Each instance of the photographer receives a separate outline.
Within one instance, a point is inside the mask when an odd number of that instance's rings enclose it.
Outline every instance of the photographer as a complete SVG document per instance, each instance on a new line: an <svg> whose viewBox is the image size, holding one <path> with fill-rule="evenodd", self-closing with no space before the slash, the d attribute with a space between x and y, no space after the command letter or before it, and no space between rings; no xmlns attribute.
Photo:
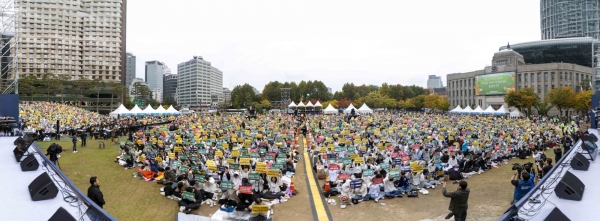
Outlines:
<svg viewBox="0 0 600 221"><path fill-rule="evenodd" d="M552 159L551 158L547 158L544 162L544 166L542 169L542 167L538 165L538 171L540 171L542 172L542 176L541 174L540 178L547 175L552 168L553 167L552 163Z"/></svg>
<svg viewBox="0 0 600 221"><path fill-rule="evenodd" d="M54 143L52 145L51 144L47 150L47 154L45 155L49 156L50 161L56 165L57 165L58 158L60 157L60 153L62 152L62 147Z"/></svg>
<svg viewBox="0 0 600 221"><path fill-rule="evenodd" d="M528 192L534 188L534 184L533 182L530 178L530 174L526 172L524 173L520 173L521 180L517 180L517 177L519 173L514 173L512 177L511 178L511 183L514 187L515 185L514 194L514 198L512 202L511 201L511 205L517 202L527 194Z"/></svg>

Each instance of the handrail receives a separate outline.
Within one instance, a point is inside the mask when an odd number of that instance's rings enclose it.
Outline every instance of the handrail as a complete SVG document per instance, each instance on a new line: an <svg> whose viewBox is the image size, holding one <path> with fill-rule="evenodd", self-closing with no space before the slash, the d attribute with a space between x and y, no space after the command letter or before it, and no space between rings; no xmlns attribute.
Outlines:
<svg viewBox="0 0 600 221"><path fill-rule="evenodd" d="M101 208L75 186L75 184L69 179L67 177L55 164L51 163L47 163L46 165L52 168L64 181L73 191L78 197L84 203L88 206L88 210L93 209L96 214L95 215L107 221L117 221L117 219L112 216L105 211ZM45 162L52 162L34 142L32 145L42 158ZM89 212L86 211L82 216Z"/></svg>

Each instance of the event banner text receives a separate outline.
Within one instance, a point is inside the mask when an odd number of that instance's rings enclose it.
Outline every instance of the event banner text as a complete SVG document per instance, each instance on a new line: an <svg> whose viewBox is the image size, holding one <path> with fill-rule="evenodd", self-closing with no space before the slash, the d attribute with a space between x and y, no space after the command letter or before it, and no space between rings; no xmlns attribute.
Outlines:
<svg viewBox="0 0 600 221"><path fill-rule="evenodd" d="M488 95L504 95L511 91L515 89L515 72L506 72L502 73L492 74L476 76L475 82L476 84L476 95L480 96L481 95L485 96Z"/></svg>

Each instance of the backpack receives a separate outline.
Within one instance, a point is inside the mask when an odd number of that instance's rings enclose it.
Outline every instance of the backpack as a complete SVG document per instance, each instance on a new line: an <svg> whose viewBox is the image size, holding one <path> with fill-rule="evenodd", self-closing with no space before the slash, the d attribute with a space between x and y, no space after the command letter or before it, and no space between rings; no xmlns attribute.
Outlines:
<svg viewBox="0 0 600 221"><path fill-rule="evenodd" d="M418 197L418 192L414 190L410 192L407 194L407 197L411 198L412 197Z"/></svg>

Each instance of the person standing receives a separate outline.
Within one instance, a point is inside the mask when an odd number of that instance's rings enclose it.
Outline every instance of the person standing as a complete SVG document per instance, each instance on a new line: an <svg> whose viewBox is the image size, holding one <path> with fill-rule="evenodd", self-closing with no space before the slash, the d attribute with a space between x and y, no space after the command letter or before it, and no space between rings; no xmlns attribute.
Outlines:
<svg viewBox="0 0 600 221"><path fill-rule="evenodd" d="M450 215L454 216L455 221L464 221L466 220L468 205L468 200L470 191L467 187L468 183L465 181L459 181L459 187L457 191L451 192L446 192L446 182L444 182L442 190L443 196L451 198L449 206L449 210L452 212L446 218L452 217Z"/></svg>
<svg viewBox="0 0 600 221"><path fill-rule="evenodd" d="M521 175L521 180L518 180L517 177L520 174L516 173L514 174L511 179L511 184L515 187L513 196L514 198L512 202L511 201L511 205L517 202L522 198L530 191L534 188L534 184L533 180L530 175L527 171L523 171L520 175Z"/></svg>
<svg viewBox="0 0 600 221"><path fill-rule="evenodd" d="M103 208L103 206L105 203L104 198L103 200L103 195L100 189L99 188L99 181L96 176L94 176L90 178L90 181L91 185L88 189L88 191L87 196L101 208Z"/></svg>
<svg viewBox="0 0 600 221"><path fill-rule="evenodd" d="M79 146L84 147L86 146L86 144L87 135L86 131L83 131L80 136L81 140L81 145Z"/></svg>
<svg viewBox="0 0 600 221"><path fill-rule="evenodd" d="M73 153L77 153L77 149L76 147L77 141L77 137L78 136L75 135L71 136L73 145Z"/></svg>

